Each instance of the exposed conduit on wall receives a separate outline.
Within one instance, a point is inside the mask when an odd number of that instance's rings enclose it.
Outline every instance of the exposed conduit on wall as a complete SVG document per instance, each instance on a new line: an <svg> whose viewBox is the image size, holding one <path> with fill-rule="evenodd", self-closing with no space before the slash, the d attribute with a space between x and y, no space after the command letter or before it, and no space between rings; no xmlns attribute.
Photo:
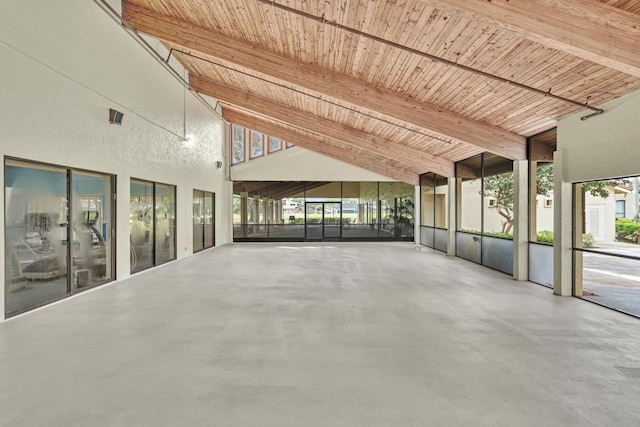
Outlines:
<svg viewBox="0 0 640 427"><path fill-rule="evenodd" d="M215 106L211 106L199 93L192 88L188 81L183 78L178 71L173 68L168 62L169 58L166 60L133 28L123 19L121 15L108 4L107 0L93 0L97 5L126 32L166 70L187 90L209 111L226 124L230 125L217 110L219 103L217 101ZM227 144L223 142L223 148L222 153L224 162L227 167L227 179L230 180L230 175L228 158L227 153ZM222 139L226 142L226 130L223 129ZM186 132L186 116L184 126ZM186 139L186 134L182 137Z"/></svg>

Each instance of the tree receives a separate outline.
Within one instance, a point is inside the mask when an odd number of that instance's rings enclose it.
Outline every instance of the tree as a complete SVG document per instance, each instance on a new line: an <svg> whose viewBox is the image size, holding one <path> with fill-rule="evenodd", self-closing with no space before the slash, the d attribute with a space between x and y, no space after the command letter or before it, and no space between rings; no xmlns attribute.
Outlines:
<svg viewBox="0 0 640 427"><path fill-rule="evenodd" d="M484 178L484 197L492 197L496 200L495 204L496 212L506 220L502 222L502 234L510 234L513 226L514 217L513 213L514 193L513 189L514 185L513 172L509 172L498 175L489 176Z"/></svg>
<svg viewBox="0 0 640 427"><path fill-rule="evenodd" d="M496 199L496 212L505 219L502 223L502 234L510 234L512 230L514 221L514 181L513 172L509 172L498 175L489 176L484 178L484 196L492 197ZM553 189L554 181L553 164L549 164L540 166L536 168L536 194L545 196L549 196Z"/></svg>

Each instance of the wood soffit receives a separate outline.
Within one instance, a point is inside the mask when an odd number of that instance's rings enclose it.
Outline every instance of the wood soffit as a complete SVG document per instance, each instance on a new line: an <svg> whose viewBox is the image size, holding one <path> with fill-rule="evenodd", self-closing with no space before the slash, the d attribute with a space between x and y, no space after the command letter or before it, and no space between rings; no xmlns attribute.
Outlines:
<svg viewBox="0 0 640 427"><path fill-rule="evenodd" d="M419 174L429 172L453 177L453 163L486 151L510 159L526 158L526 138L555 127L558 119L585 110L584 104L594 107L640 88L640 0L496 0L489 2L482 0L328 0L321 2L298 0L263 1L259 0L123 0L123 19L135 30L161 40L188 72L194 89L220 100L226 106L224 115L260 126L254 129L268 134L267 127L297 145L414 184Z"/></svg>

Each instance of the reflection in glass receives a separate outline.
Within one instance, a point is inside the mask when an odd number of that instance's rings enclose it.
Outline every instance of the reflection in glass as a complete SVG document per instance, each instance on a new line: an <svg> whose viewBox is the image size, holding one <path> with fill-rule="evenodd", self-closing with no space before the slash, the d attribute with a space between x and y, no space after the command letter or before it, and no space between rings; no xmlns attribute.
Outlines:
<svg viewBox="0 0 640 427"><path fill-rule="evenodd" d="M72 212L73 218L71 231L72 267L73 288L79 288L86 287L104 282L113 278L112 265L112 242L110 238L112 208L111 207L111 178L105 175L82 172L72 172Z"/></svg>
<svg viewBox="0 0 640 427"><path fill-rule="evenodd" d="M270 153L281 150L282 148L282 142L280 139L270 136L268 138L269 143L268 148L269 153Z"/></svg>
<svg viewBox="0 0 640 427"><path fill-rule="evenodd" d="M204 226L204 195L203 191L193 190L193 251L196 252L204 249L204 232L203 234Z"/></svg>
<svg viewBox="0 0 640 427"><path fill-rule="evenodd" d="M435 227L444 229L448 228L448 221L447 217L448 209L448 193L449 191L447 178L436 176L435 201L435 213L434 215Z"/></svg>
<svg viewBox="0 0 640 427"><path fill-rule="evenodd" d="M435 187L434 176L431 174L427 174L421 178L421 216L421 226L434 227L435 225ZM431 246L430 242L429 246Z"/></svg>
<svg viewBox="0 0 640 427"><path fill-rule="evenodd" d="M250 148L250 154L251 152L250 158L254 158L259 157L264 155L264 136L262 133L252 130L250 132L251 139Z"/></svg>
<svg viewBox="0 0 640 427"><path fill-rule="evenodd" d="M420 177L421 191L421 229L429 228L429 230L421 230L421 244L442 250L448 246L447 242L443 240L443 236L447 236L447 233L442 233L443 229L447 229L447 216L448 206L447 202L448 192L448 179L432 173L424 174ZM439 234L431 228L438 228Z"/></svg>
<svg viewBox="0 0 640 427"><path fill-rule="evenodd" d="M240 163L245 161L245 128L237 125L232 125L232 164Z"/></svg>
<svg viewBox="0 0 640 427"><path fill-rule="evenodd" d="M153 183L149 182L132 179L130 185L130 240L131 244L130 261L131 272L139 271L154 266L154 235L153 230L154 220Z"/></svg>
<svg viewBox="0 0 640 427"><path fill-rule="evenodd" d="M388 217L385 230L381 233L380 215L379 182L267 182L235 181L233 194L234 241L299 241L308 238L338 240L413 240L413 212L414 186L402 183L387 183L385 205Z"/></svg>
<svg viewBox="0 0 640 427"><path fill-rule="evenodd" d="M155 220L156 266L176 258L175 224L176 202L176 197L175 186L163 184L155 184Z"/></svg>
<svg viewBox="0 0 640 427"><path fill-rule="evenodd" d="M193 192L193 251L196 252L214 246L214 212L215 208L214 201L214 194L210 192L195 190Z"/></svg>
<svg viewBox="0 0 640 427"><path fill-rule="evenodd" d="M399 182L381 182L379 186L380 209L382 218L381 220L380 235L381 238L389 238L394 240L405 239L412 239L414 234L414 187L408 184Z"/></svg>
<svg viewBox="0 0 640 427"><path fill-rule="evenodd" d="M7 160L5 167L5 222L6 226L5 245L5 301L7 313L13 313L54 300L68 293L67 276L67 231L68 215L67 176L66 169Z"/></svg>
<svg viewBox="0 0 640 427"><path fill-rule="evenodd" d="M204 247L207 248L213 247L215 243L215 221L214 217L215 207L215 195L209 192L205 192L204 195Z"/></svg>

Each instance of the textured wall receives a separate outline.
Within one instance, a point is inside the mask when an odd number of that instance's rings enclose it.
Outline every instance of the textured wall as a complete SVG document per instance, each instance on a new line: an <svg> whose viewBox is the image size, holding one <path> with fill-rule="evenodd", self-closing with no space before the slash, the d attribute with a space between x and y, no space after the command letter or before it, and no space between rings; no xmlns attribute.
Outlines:
<svg viewBox="0 0 640 427"><path fill-rule="evenodd" d="M640 175L640 152L638 148L640 141L640 92L636 92L610 102L602 106L606 113L584 121L579 118L588 113L582 112L562 120L558 123L558 149L565 151L564 159L565 163L564 179L568 182L574 182L607 178Z"/></svg>
<svg viewBox="0 0 640 427"><path fill-rule="evenodd" d="M234 181L249 180L318 181L395 181L390 178L380 174L298 147L289 149L271 154L263 158L255 159L242 164L236 165L231 168L231 175Z"/></svg>
<svg viewBox="0 0 640 427"><path fill-rule="evenodd" d="M191 95L166 71L92 1L76 0L46 2L28 0L3 3L0 24L0 151L2 155L109 173L117 175L117 279L129 276L129 179L133 177L177 185L177 258L192 254L192 190L196 188L216 192L217 245L227 243L230 235L230 185L225 179L225 168L218 169L215 162L224 160L224 124ZM115 108L125 113L122 126L108 124L108 108ZM189 136L191 141L183 142L182 134ZM0 198L4 206L4 193Z"/></svg>

